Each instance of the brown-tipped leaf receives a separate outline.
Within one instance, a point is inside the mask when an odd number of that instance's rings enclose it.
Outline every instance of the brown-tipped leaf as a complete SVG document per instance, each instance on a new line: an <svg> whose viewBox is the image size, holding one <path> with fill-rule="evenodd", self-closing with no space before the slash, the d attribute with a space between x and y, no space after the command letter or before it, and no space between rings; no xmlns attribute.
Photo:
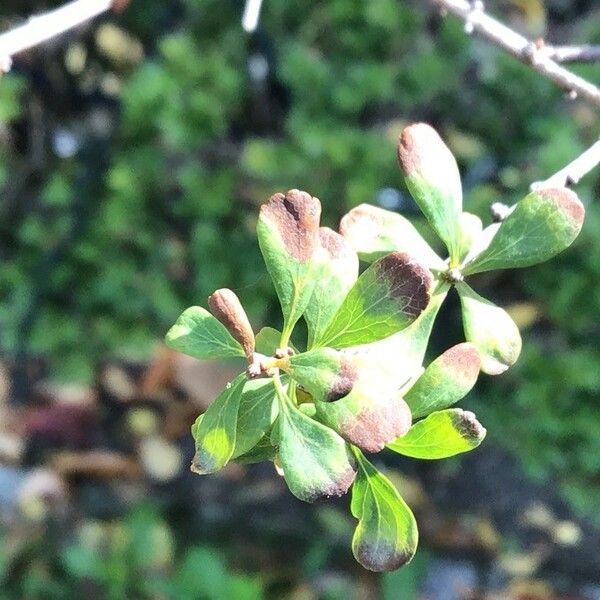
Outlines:
<svg viewBox="0 0 600 600"><path fill-rule="evenodd" d="M419 418L427 415L432 412L447 408L460 400L472 389L476 382L481 368L481 360L477 348L469 342L456 345L446 351L430 364L425 371L406 394L405 399L411 410L413 418Z"/></svg>
<svg viewBox="0 0 600 600"><path fill-rule="evenodd" d="M208 298L208 305L211 312L227 329L234 339L238 341L242 346L247 357L251 356L255 349L255 337L246 313L237 296L231 289L224 288L216 291Z"/></svg>
<svg viewBox="0 0 600 600"><path fill-rule="evenodd" d="M346 297L321 339L321 345L337 348L342 348L369 343L381 340L402 330L412 323L428 305L433 281L430 271L406 253L394 252L374 262L359 278Z"/></svg>

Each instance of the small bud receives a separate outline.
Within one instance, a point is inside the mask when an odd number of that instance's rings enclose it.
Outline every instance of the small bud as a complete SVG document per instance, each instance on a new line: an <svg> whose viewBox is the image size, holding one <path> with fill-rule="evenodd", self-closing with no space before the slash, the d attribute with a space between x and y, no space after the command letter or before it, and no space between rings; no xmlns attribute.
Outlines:
<svg viewBox="0 0 600 600"><path fill-rule="evenodd" d="M254 334L246 313L237 296L231 289L224 288L214 292L208 299L208 305L211 312L227 329L234 339L236 339L242 346L247 357L249 358L253 355L255 346L255 339Z"/></svg>

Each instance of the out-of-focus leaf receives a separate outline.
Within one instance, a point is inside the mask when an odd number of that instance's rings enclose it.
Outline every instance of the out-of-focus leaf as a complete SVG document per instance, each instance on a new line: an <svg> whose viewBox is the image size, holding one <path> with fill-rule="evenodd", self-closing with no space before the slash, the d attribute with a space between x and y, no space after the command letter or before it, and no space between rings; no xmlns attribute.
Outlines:
<svg viewBox="0 0 600 600"><path fill-rule="evenodd" d="M418 543L418 531L416 521L412 512L391 482L357 451L359 470L352 491L351 512L359 521L352 540L352 550L357 561L365 568L377 572L394 570L408 563L415 554Z"/></svg>
<svg viewBox="0 0 600 600"><path fill-rule="evenodd" d="M458 246L458 259L457 264L465 258L472 247L475 240L481 236L483 229L482 221L478 216L464 211L460 216L460 242Z"/></svg>
<svg viewBox="0 0 600 600"><path fill-rule="evenodd" d="M320 274L316 281L312 297L304 313L304 317L308 325L309 339L308 347L310 348L313 342L317 342L324 332L349 291L357 280L359 265L358 257L356 253L344 238L329 228L321 227L319 231L320 241L326 255L325 261Z"/></svg>
<svg viewBox="0 0 600 600"><path fill-rule="evenodd" d="M363 272L346 297L321 340L321 345L337 348L341 348L374 342L385 338L405 328L413 322L427 306L433 281L430 271L404 253L394 252L378 260Z"/></svg>
<svg viewBox="0 0 600 600"><path fill-rule="evenodd" d="M579 233L584 221L585 209L575 193L565 188L535 190L521 200L501 224L488 247L463 268L463 273L469 274L499 269L526 267L545 261L567 248L575 239Z"/></svg>
<svg viewBox="0 0 600 600"><path fill-rule="evenodd" d="M243 389L246 381L245 374L241 374L232 382L226 388L213 402L204 414L201 420L196 422L193 428L196 445L196 453L192 462L192 469L195 473L202 474L213 473L226 465L235 451L239 407Z"/></svg>
<svg viewBox="0 0 600 600"><path fill-rule="evenodd" d="M184 311L173 326L168 332L165 339L167 346L173 349L198 359L209 359L245 356L244 349L231 335L223 325L203 307L193 306Z"/></svg>
<svg viewBox="0 0 600 600"><path fill-rule="evenodd" d="M355 477L355 462L349 452L346 442L333 430L307 416L287 400L280 402L280 413L273 430L272 442L278 449L279 458L285 479L291 492L300 499L307 502L312 502L321 497L340 496L347 492Z"/></svg>
<svg viewBox="0 0 600 600"><path fill-rule="evenodd" d="M481 370L490 375L497 375L502 373L515 363L519 356L522 344L519 330L506 311L480 296L475 292L463 281L455 285L461 299L463 323L466 339L475 345L481 357Z"/></svg>
<svg viewBox="0 0 600 600"><path fill-rule="evenodd" d="M486 431L478 421L473 413L459 409L448 409L432 413L426 418L414 424L408 433L387 445L389 449L404 455L421 459L441 459L451 457L464 452L470 451L479 445L485 437Z"/></svg>
<svg viewBox="0 0 600 600"><path fill-rule="evenodd" d="M481 368L481 360L476 347L470 343L461 343L449 349L432 362L407 393L405 399L410 408L413 418L417 418L425 416L431 412L447 408L460 400L472 389L476 382Z"/></svg>
<svg viewBox="0 0 600 600"><path fill-rule="evenodd" d="M261 251L281 304L284 320L283 334L288 338L294 325L303 314L312 295L321 268L323 253L319 238L319 222L321 211L320 201L305 192L291 190L285 195L280 193L273 196L262 205L257 226L258 239Z"/></svg>
<svg viewBox="0 0 600 600"><path fill-rule="evenodd" d="M445 265L443 260L438 256L408 220L399 214L367 204L360 204L343 217L340 223L340 232L358 254L361 260L371 262L388 254L397 251L404 252L414 257L430 269L444 269Z"/></svg>
<svg viewBox="0 0 600 600"><path fill-rule="evenodd" d="M447 246L453 263L459 261L460 251L460 216L462 212L462 189L458 167L455 158L436 131L429 125L422 123L416 123L404 129L400 137L398 148L398 157L408 189L434 229Z"/></svg>

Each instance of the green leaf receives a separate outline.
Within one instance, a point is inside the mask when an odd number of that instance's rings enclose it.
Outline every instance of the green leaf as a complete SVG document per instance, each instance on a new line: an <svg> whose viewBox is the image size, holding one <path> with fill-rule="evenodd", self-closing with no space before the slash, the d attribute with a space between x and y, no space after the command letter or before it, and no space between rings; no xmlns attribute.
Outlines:
<svg viewBox="0 0 600 600"><path fill-rule="evenodd" d="M409 221L401 215L390 211L367 204L361 204L353 209L343 217L340 223L340 232L358 254L361 260L371 262L394 251L404 252L414 257L429 268L441 270L445 268L445 263L433 250Z"/></svg>
<svg viewBox="0 0 600 600"><path fill-rule="evenodd" d="M269 356L273 356L279 347L281 339L282 333L276 329L269 327L263 327L256 335L256 352ZM290 343L290 345L295 352L299 352L294 345Z"/></svg>
<svg viewBox="0 0 600 600"><path fill-rule="evenodd" d="M522 342L518 328L506 311L480 296L465 283L461 282L455 285L461 299L463 323L466 339L475 345L481 355L481 370L490 375L497 375L502 373L515 363L520 354Z"/></svg>
<svg viewBox="0 0 600 600"><path fill-rule="evenodd" d="M463 268L463 273L469 274L499 269L526 267L545 261L567 248L575 239L579 233L583 224L585 213L584 207L574 192L565 188L545 189L532 192L519 202L498 228L496 233L488 247Z"/></svg>
<svg viewBox="0 0 600 600"><path fill-rule="evenodd" d="M198 474L206 474L215 472L225 466L233 455L236 443L237 422L241 396L246 380L245 374L241 374L214 400L200 420L197 420L192 429L196 443L196 453L192 462L192 470Z"/></svg>
<svg viewBox="0 0 600 600"><path fill-rule="evenodd" d="M261 438L255 446L245 453L235 457L235 462L242 464L252 464L267 461L272 461L275 459L276 449L271 442L271 437L270 433L268 433Z"/></svg>
<svg viewBox="0 0 600 600"><path fill-rule="evenodd" d="M248 380L244 387L239 404L236 434L235 448L231 458L237 458L251 451L270 430L278 414L278 405L272 380L268 379Z"/></svg>
<svg viewBox="0 0 600 600"><path fill-rule="evenodd" d="M428 304L433 280L431 273L405 253L395 252L376 261L364 271L346 297L321 340L321 345L337 348L343 348L378 341L400 331L415 321Z"/></svg>
<svg viewBox="0 0 600 600"><path fill-rule="evenodd" d="M276 194L262 205L257 226L258 241L264 260L280 301L284 318L284 341L288 340L294 326L305 310L312 295L321 268L323 253L319 238L319 222L321 207L319 200L297 190L290 190L286 195Z"/></svg>
<svg viewBox="0 0 600 600"><path fill-rule="evenodd" d="M204 308L193 306L184 311L166 335L165 341L168 347L198 359L208 359L238 357L245 357L244 349L230 334L222 324Z"/></svg>
<svg viewBox="0 0 600 600"><path fill-rule="evenodd" d="M431 332L437 315L447 295L450 285L445 282L438 284L432 295L430 302L418 318L404 330L385 339L356 349L356 351L366 351L382 371L382 377L397 390L401 388L408 389L410 383L415 381L423 371L422 366Z"/></svg>
<svg viewBox="0 0 600 600"><path fill-rule="evenodd" d="M410 562L416 551L418 543L418 531L416 521L412 512L391 482L357 451L357 459L359 463L359 470L352 491L351 512L359 521L352 540L352 550L357 561L366 569L378 572L394 570Z"/></svg>
<svg viewBox="0 0 600 600"><path fill-rule="evenodd" d="M447 350L429 365L405 396L406 401L410 408L413 418L419 418L425 416L431 412L447 408L460 400L472 389L476 382L481 368L481 361L479 353L474 345L470 343L461 343Z"/></svg>
<svg viewBox="0 0 600 600"><path fill-rule="evenodd" d="M328 257L317 280L311 299L303 315L307 323L309 336L308 345L309 349L318 340L329 324L358 277L359 261L356 253L344 238L329 228L323 228L319 229L320 242Z"/></svg>
<svg viewBox="0 0 600 600"><path fill-rule="evenodd" d="M477 420L473 413L456 408L434 412L424 419L415 423L406 435L388 444L389 449L406 456L421 459L441 459L451 457L471 450L479 446L485 437L487 431Z"/></svg>
<svg viewBox="0 0 600 600"><path fill-rule="evenodd" d="M400 137L398 148L398 159L405 177L406 185L433 228L448 248L452 263L459 261L460 253L460 217L462 210L462 189L458 167L453 155L436 131L425 123L417 123L405 128Z"/></svg>
<svg viewBox="0 0 600 600"><path fill-rule="evenodd" d="M330 348L320 348L292 356L282 361L282 368L310 394L316 400L327 402L337 401L347 395L352 389L358 377L357 369L348 356Z"/></svg>
<svg viewBox="0 0 600 600"><path fill-rule="evenodd" d="M289 489L298 498L307 502L312 502L321 497L338 496L345 494L355 478L355 463L348 451L345 441L334 431L307 416L287 399L280 402L280 413L273 430L272 443L278 447L280 463Z"/></svg>
<svg viewBox="0 0 600 600"><path fill-rule="evenodd" d="M317 418L340 434L344 439L364 450L373 453L381 451L387 443L404 434L409 430L412 421L410 409L404 400L400 398L397 390L389 386L379 373L375 367L371 371L363 369L360 377L349 394L335 402L315 402Z"/></svg>

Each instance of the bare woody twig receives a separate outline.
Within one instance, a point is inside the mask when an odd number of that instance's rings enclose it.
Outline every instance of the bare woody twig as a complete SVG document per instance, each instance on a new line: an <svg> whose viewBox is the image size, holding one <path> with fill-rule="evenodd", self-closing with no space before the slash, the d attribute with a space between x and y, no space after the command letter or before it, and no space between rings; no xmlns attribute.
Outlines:
<svg viewBox="0 0 600 600"><path fill-rule="evenodd" d="M476 33L503 49L524 63L530 66L544 77L554 82L571 95L583 97L600 108L600 88L566 69L551 58L545 53L544 49L485 13L483 3L479 1L470 2L466 0L430 0L443 11L452 14L462 19L465 23L465 29L467 33Z"/></svg>
<svg viewBox="0 0 600 600"><path fill-rule="evenodd" d="M123 0L74 0L61 7L38 16L31 17L26 23L0 35L0 73L10 71L13 57L18 54L80 25L112 8L118 10L124 6Z"/></svg>
<svg viewBox="0 0 600 600"><path fill-rule="evenodd" d="M564 187L577 184L584 176L595 168L600 162L600 140L599 140L568 165L546 180L533 183L530 188L533 191L544 188L555 187Z"/></svg>
<svg viewBox="0 0 600 600"><path fill-rule="evenodd" d="M540 52L552 60L558 63L591 63L600 62L600 46L589 45L573 46L557 46L545 45L540 48Z"/></svg>

